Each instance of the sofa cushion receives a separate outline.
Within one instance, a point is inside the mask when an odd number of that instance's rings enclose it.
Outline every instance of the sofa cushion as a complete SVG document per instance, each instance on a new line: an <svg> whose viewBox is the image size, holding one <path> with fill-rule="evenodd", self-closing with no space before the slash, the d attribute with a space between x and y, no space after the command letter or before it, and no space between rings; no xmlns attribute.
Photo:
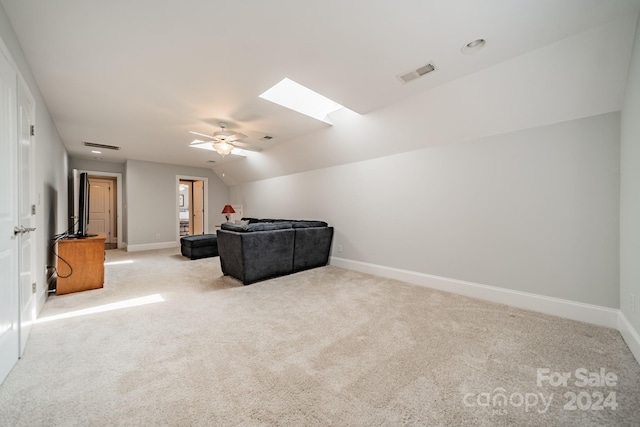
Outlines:
<svg viewBox="0 0 640 427"><path fill-rule="evenodd" d="M249 224L260 222L261 221L257 218L247 217L243 217L242 220L244 221L248 221Z"/></svg>
<svg viewBox="0 0 640 427"><path fill-rule="evenodd" d="M224 223L221 225L221 229L229 231L242 232L267 231L283 229L288 229L292 228L292 224L287 222L269 223L264 223L261 222L257 223L251 223L244 225L238 225L231 223Z"/></svg>
<svg viewBox="0 0 640 427"><path fill-rule="evenodd" d="M303 220L281 219L263 219L248 217L246 217L241 220L248 221L249 224L264 223L272 224L277 223L291 223L293 228L321 227L329 226L327 222L314 220Z"/></svg>
<svg viewBox="0 0 640 427"><path fill-rule="evenodd" d="M294 221L291 223L294 229L295 228L300 228L321 227L327 227L328 223L323 221L307 220L297 220L299 221Z"/></svg>

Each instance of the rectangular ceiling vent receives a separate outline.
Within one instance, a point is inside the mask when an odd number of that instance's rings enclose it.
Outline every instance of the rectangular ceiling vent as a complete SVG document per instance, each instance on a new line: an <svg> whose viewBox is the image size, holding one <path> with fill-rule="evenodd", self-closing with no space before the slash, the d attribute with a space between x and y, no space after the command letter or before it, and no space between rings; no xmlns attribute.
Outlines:
<svg viewBox="0 0 640 427"><path fill-rule="evenodd" d="M434 71L437 69L433 63L431 62L414 70L397 75L397 78L404 84L405 84L416 79Z"/></svg>
<svg viewBox="0 0 640 427"><path fill-rule="evenodd" d="M84 141L83 144L88 147L105 149L112 150L119 150L120 148L121 147L110 145L108 145Z"/></svg>

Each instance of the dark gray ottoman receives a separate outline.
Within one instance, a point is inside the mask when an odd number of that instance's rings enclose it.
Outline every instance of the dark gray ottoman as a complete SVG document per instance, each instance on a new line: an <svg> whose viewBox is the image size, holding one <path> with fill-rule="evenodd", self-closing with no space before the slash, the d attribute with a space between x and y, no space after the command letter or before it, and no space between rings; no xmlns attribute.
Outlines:
<svg viewBox="0 0 640 427"><path fill-rule="evenodd" d="M181 238L181 251L182 255L191 259L191 260L209 257L213 257L218 256L217 237L215 234L205 234L201 235L186 236Z"/></svg>

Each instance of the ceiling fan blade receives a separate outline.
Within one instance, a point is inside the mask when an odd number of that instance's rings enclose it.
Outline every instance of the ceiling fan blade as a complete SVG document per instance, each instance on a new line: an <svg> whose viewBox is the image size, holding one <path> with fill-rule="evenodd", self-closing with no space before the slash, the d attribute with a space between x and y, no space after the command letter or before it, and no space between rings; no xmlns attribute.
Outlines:
<svg viewBox="0 0 640 427"><path fill-rule="evenodd" d="M193 131L187 131L190 133L200 136L205 137L209 139L213 139L215 138L210 135L208 135L201 133Z"/></svg>
<svg viewBox="0 0 640 427"><path fill-rule="evenodd" d="M189 144L192 145L196 145L207 144L211 144L211 141L203 141L196 139Z"/></svg>
<svg viewBox="0 0 640 427"><path fill-rule="evenodd" d="M260 152L264 150L260 147L257 147L249 144L238 141L234 141L230 144L240 149L247 150L247 151Z"/></svg>

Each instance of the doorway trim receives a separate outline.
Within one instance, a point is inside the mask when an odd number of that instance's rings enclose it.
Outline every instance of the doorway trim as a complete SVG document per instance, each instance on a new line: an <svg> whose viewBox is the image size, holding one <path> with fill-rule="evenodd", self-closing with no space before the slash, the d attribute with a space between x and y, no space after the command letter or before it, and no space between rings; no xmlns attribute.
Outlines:
<svg viewBox="0 0 640 427"><path fill-rule="evenodd" d="M122 173L115 173L99 171L83 170L78 170L79 173L86 172L90 175L98 176L111 177L115 177L116 181L117 193L116 195L117 199L117 215L116 219L117 237L117 248L124 248L125 246L123 242L122 223Z"/></svg>
<svg viewBox="0 0 640 427"><path fill-rule="evenodd" d="M13 126L3 127L0 137L0 146L9 152L3 151L3 159L9 159L7 167L3 169L2 177L6 178L1 185L4 193L8 199L2 210L2 240L0 252L0 262L3 266L4 274L3 278L0 282L0 291L3 295L2 313L4 322L0 334L0 384L4 380L20 357L20 341L21 313L22 309L20 301L20 250L18 240L11 233L11 228L19 225L19 159L17 148L19 143L18 130L18 92L19 70L0 36L0 85L4 85L5 80L12 93L5 98L6 91L0 97L0 101L4 105L4 101L9 100L10 105L6 112L6 117L13 122ZM4 114L5 109L0 109L0 115ZM4 75L3 69L7 72L6 81Z"/></svg>
<svg viewBox="0 0 640 427"><path fill-rule="evenodd" d="M181 180L198 181L204 181L204 198L203 202L204 208L204 233L209 234L209 223L208 200L208 178L206 177L191 176L185 175L176 175L175 194L174 201L175 199L175 222L176 242L180 243L180 229L179 208L180 182Z"/></svg>
<svg viewBox="0 0 640 427"><path fill-rule="evenodd" d="M22 216L24 204L25 183L19 171L17 181L19 192L18 201L19 223L21 227L35 227L28 239L29 245L28 254L25 258L23 235L18 237L19 247L19 290L18 294L20 307L20 325L19 329L20 357L22 357L32 326L36 319L38 310L38 279L36 274L37 256L37 245L39 237L37 212L38 212L35 180L36 160L36 138L34 130L36 122L36 103L31 91L18 71L17 92L18 113L23 107L29 123L26 130L27 139L29 140L28 161L29 174L27 183L29 199L27 203L27 215L29 224L24 224ZM19 169L23 164L24 159L22 150L19 146L17 154ZM18 139L17 143L20 147L20 133L23 129L18 115Z"/></svg>

